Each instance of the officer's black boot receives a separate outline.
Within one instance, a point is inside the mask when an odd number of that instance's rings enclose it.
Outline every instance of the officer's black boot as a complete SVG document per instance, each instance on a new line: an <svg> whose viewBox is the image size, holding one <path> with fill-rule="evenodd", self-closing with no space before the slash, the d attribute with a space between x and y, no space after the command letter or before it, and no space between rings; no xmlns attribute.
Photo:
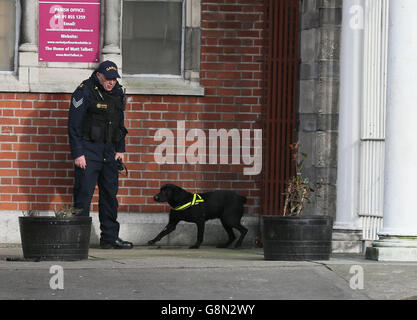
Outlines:
<svg viewBox="0 0 417 320"><path fill-rule="evenodd" d="M131 242L125 241L119 238L112 242L104 242L100 241L100 247L103 249L129 249L133 248L133 244Z"/></svg>

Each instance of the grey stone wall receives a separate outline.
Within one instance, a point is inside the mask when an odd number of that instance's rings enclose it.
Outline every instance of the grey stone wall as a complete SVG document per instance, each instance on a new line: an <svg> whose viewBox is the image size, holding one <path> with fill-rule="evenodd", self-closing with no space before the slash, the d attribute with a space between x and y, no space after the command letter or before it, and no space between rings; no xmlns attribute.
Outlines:
<svg viewBox="0 0 417 320"><path fill-rule="evenodd" d="M325 214L335 217L336 211L337 144L338 114L340 37L343 0L301 0L301 36L300 53L301 57L299 95L299 122L298 135L301 146L301 151L308 154L305 164L305 173L312 183L318 182L322 177L326 180L324 185L306 208L303 214Z"/></svg>

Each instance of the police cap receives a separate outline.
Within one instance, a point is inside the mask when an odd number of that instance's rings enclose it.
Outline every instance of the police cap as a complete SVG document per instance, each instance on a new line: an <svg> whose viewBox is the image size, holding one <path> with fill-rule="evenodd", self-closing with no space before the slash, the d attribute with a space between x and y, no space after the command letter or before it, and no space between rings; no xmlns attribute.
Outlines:
<svg viewBox="0 0 417 320"><path fill-rule="evenodd" d="M107 79L111 79L120 78L120 74L119 76L117 65L114 62L107 60L100 64L96 70L98 72L104 75Z"/></svg>

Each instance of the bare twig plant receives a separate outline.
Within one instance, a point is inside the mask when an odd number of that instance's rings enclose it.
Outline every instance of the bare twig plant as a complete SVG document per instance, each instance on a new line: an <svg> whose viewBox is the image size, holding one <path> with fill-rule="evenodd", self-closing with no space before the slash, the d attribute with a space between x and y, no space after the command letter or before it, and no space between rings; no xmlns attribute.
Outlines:
<svg viewBox="0 0 417 320"><path fill-rule="evenodd" d="M311 195L318 191L324 183L324 177L313 187L311 186L309 178L303 176L304 165L304 161L307 157L307 154L300 152L299 151L300 142L296 142L295 144L291 144L290 147L292 151L292 159L295 163L296 169L296 174L288 180L286 189L284 193L285 197L283 216L299 216L304 208L306 203L310 203L310 199Z"/></svg>

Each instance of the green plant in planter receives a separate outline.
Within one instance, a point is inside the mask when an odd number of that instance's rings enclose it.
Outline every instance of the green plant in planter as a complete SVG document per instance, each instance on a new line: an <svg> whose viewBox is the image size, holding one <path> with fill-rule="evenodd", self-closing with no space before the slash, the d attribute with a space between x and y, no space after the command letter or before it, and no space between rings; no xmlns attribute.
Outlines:
<svg viewBox="0 0 417 320"><path fill-rule="evenodd" d="M55 216L41 216L39 212L35 210L29 210L23 213L24 217L19 217L19 223L23 254L25 259L46 260L75 260L88 259L88 253L91 230L92 217L82 216L75 216L82 210L69 206L65 206L55 211Z"/></svg>
<svg viewBox="0 0 417 320"><path fill-rule="evenodd" d="M73 207L66 205L68 206L64 206L57 210L54 210L55 217L58 218L71 218L82 211L82 209L77 208ZM39 211L30 209L31 210L26 211L22 211L24 217L41 217L41 215Z"/></svg>
<svg viewBox="0 0 417 320"><path fill-rule="evenodd" d="M69 206L63 206L63 207L57 210L54 210L55 216L57 218L71 218L82 211L82 209L77 208Z"/></svg>
<svg viewBox="0 0 417 320"><path fill-rule="evenodd" d="M291 144L290 147L292 151L292 159L295 163L296 170L296 174L289 179L287 185L284 195L285 195L284 209L282 215L285 216L300 216L301 213L306 203L310 203L310 199L311 195L318 191L324 183L324 177L312 188L309 178L303 176L304 165L304 161L307 157L306 153L299 152L299 147L300 143L296 142L295 144Z"/></svg>
<svg viewBox="0 0 417 320"><path fill-rule="evenodd" d="M39 217L40 215L40 213L38 211L30 209L31 210L26 211L22 211L23 216L26 217Z"/></svg>

